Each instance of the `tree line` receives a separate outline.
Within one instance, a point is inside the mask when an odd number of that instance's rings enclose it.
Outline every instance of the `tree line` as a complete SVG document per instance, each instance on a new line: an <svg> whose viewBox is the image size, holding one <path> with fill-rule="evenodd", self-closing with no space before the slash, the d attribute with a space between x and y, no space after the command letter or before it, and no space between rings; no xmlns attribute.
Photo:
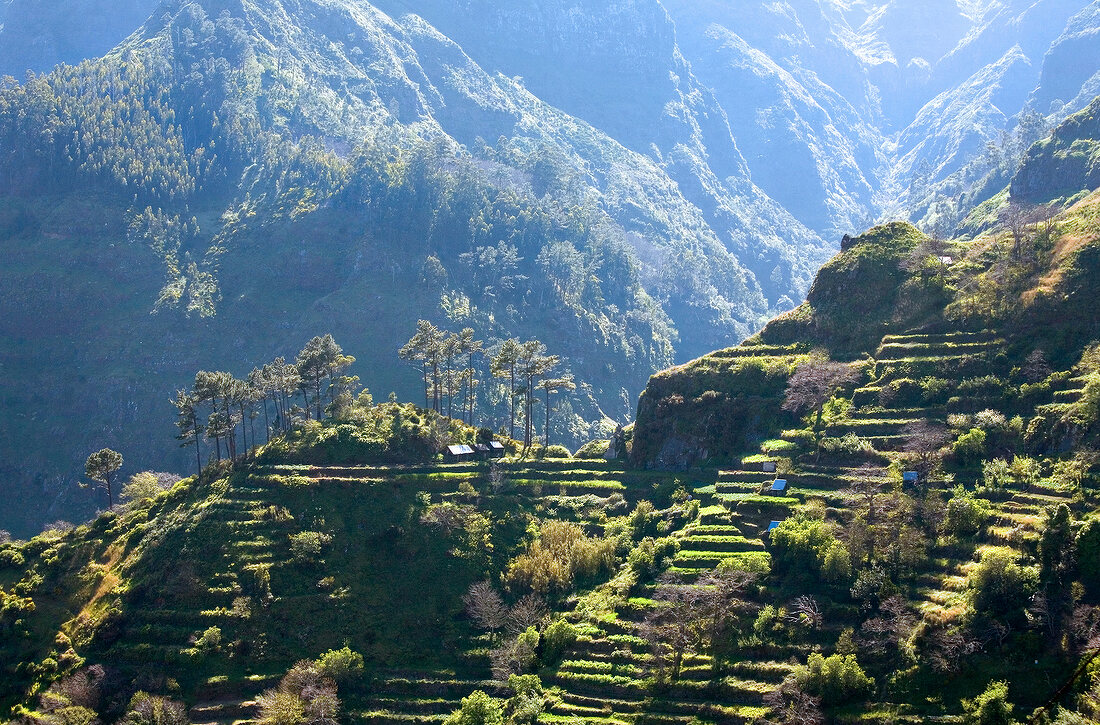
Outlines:
<svg viewBox="0 0 1100 725"><path fill-rule="evenodd" d="M516 439L517 409L523 424L523 441L526 449L534 443L534 409L541 391L545 408L544 445L549 445L551 395L577 389L572 373L557 373L562 361L560 356L549 354L545 344L534 339L523 342L512 337L486 349L484 341L476 340L473 328L466 328L457 333L441 330L428 320L419 320L415 334L399 351L399 357L420 369L425 392L425 408L430 408L442 415L453 417L458 403L459 417L468 424L476 425L476 391L486 371L492 377L506 380L509 412L509 437ZM474 363L479 359L488 368L480 370Z"/></svg>
<svg viewBox="0 0 1100 725"><path fill-rule="evenodd" d="M225 371L198 371L191 389L179 389L173 401L177 411L177 437L183 447L194 446L198 472L202 469L201 441L205 440L213 445L213 452L218 461L237 458L239 449L247 450L258 445L257 422L262 416L265 442L270 442L273 431L287 432L296 418L321 420L324 414L350 406L358 378L344 374L356 358L345 354L330 334L311 339L291 363L281 356L253 370L242 380Z"/></svg>

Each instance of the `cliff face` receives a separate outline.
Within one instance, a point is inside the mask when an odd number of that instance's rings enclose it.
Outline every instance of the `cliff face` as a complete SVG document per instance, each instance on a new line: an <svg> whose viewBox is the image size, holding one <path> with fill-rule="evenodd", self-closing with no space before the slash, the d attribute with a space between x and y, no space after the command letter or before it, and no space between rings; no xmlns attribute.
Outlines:
<svg viewBox="0 0 1100 725"><path fill-rule="evenodd" d="M799 417L782 410L787 382L791 373L817 356L853 364L857 376L835 390L837 401L820 434L837 440L854 431L866 439L850 441L877 455L900 451L908 439L904 426L918 417L943 421L952 413L971 414L989 408L1022 418L1026 445L1035 455L1070 449L1100 431L1077 423L1080 411L1065 403L1078 398L1062 389L1078 374L1071 371L1100 331L1100 315L1094 305L1100 244L1100 195L1095 191L1060 216L1053 225L1024 229L1019 240L1003 229L968 243L930 240L908 223L881 226L845 243L843 251L821 269L804 305L771 321L760 334L735 347L719 351L654 376L640 399L631 459L638 465L675 468L705 463L726 465L765 446L790 444L785 432L799 427ZM1046 145L1065 144L1071 126L1078 132L1096 119L1082 113L1063 126ZM1043 381L1028 371L1028 361L1038 358L1060 372ZM1052 174L1077 173L1079 167L1063 159ZM1100 188L1100 177L1088 183Z"/></svg>
<svg viewBox="0 0 1100 725"><path fill-rule="evenodd" d="M1010 191L1012 199L1026 203L1042 203L1081 195L1100 186L1100 96L1085 109L1067 119L1046 139L1032 146L1012 181Z"/></svg>

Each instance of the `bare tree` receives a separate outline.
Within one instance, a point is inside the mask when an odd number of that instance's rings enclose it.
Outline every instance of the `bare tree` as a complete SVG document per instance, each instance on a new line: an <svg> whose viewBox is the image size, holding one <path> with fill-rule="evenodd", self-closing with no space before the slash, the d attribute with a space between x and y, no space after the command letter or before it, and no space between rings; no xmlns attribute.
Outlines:
<svg viewBox="0 0 1100 725"><path fill-rule="evenodd" d="M1046 379L1051 374L1052 370L1045 353L1040 349L1036 349L1026 357L1025 363L1021 371L1025 379L1031 383L1036 383Z"/></svg>
<svg viewBox="0 0 1100 725"><path fill-rule="evenodd" d="M1029 228L1034 222L1035 216L1034 207L1015 201L1011 201L999 212L999 222L1011 233L1013 241L1012 258L1016 260L1023 259L1026 248L1030 240L1029 233Z"/></svg>
<svg viewBox="0 0 1100 725"><path fill-rule="evenodd" d="M916 469L920 473L922 481L936 469L942 459L942 449L951 441L952 437L946 427L923 420L919 420L904 426L902 433L907 438L902 450L915 456L917 462Z"/></svg>
<svg viewBox="0 0 1100 725"><path fill-rule="evenodd" d="M508 610L501 597L487 580L472 585L463 598L466 612L479 628L494 633L500 630L504 625L508 616Z"/></svg>
<svg viewBox="0 0 1100 725"><path fill-rule="evenodd" d="M823 725L825 718L821 708L821 699L805 692L792 677L787 677L782 684L764 697L764 702L771 710L768 720L758 719L757 723L782 723L786 725Z"/></svg>
<svg viewBox="0 0 1100 725"><path fill-rule="evenodd" d="M544 624L550 613L548 606L542 598L533 594L527 594L509 609L505 626L510 634L517 634L524 631L531 626L540 627Z"/></svg>
<svg viewBox="0 0 1100 725"><path fill-rule="evenodd" d="M822 359L808 361L799 366L788 382L782 409L796 414L815 412L813 428L816 438L821 425L824 404L829 400L840 386L855 381L859 375L859 370L853 365Z"/></svg>

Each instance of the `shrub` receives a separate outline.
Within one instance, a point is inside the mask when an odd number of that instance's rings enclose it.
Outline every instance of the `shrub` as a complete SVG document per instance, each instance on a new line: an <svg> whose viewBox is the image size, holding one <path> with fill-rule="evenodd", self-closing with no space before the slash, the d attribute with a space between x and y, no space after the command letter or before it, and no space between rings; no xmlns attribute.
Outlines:
<svg viewBox="0 0 1100 725"><path fill-rule="evenodd" d="M604 458L608 451L610 446L610 440L604 439L590 441L577 450L573 456L577 459L596 460Z"/></svg>
<svg viewBox="0 0 1100 725"><path fill-rule="evenodd" d="M297 534L290 535L290 548L294 559L307 562L315 561L319 558L323 548L331 542L331 536L320 532L312 531L304 531Z"/></svg>
<svg viewBox="0 0 1100 725"><path fill-rule="evenodd" d="M1034 485L1041 479L1041 464L1035 459L1025 456L1015 456L1011 463L1003 459L997 459L983 463L983 482L986 487L992 490L1000 490L1010 485L1029 487Z"/></svg>
<svg viewBox="0 0 1100 725"><path fill-rule="evenodd" d="M576 628L570 623L562 618L547 626L542 635L543 656L544 664L557 662L568 648L576 642L577 636Z"/></svg>
<svg viewBox="0 0 1100 725"><path fill-rule="evenodd" d="M552 459L569 459L573 457L567 447L560 445L552 445L542 450L542 457Z"/></svg>
<svg viewBox="0 0 1100 725"><path fill-rule="evenodd" d="M961 486L957 486L947 504L944 525L945 530L956 536L970 536L978 533L983 527L991 514L991 508L989 503L964 490Z"/></svg>
<svg viewBox="0 0 1100 725"><path fill-rule="evenodd" d="M652 578L656 573L665 568L668 561L678 552L679 544L675 539L669 537L657 539L646 537L628 554L627 561L629 566L636 573L638 581L642 581Z"/></svg>
<svg viewBox="0 0 1100 725"><path fill-rule="evenodd" d="M545 700L541 681L537 675L521 675L511 674L508 679L508 687L513 690L514 694L507 702L507 709L509 713L509 722L514 724L527 723L536 723L545 706Z"/></svg>
<svg viewBox="0 0 1100 725"><path fill-rule="evenodd" d="M1014 722L1012 718L1013 707L1008 701L1008 687L1006 681L990 682L985 692L972 700L963 700L964 716L964 722L970 725L1010 725Z"/></svg>
<svg viewBox="0 0 1100 725"><path fill-rule="evenodd" d="M1001 490L1013 481L1009 463L1003 459L995 459L992 461L983 462L982 469L983 483L986 488L993 490Z"/></svg>
<svg viewBox="0 0 1100 725"><path fill-rule="evenodd" d="M503 721L503 710L499 701L491 697L482 690L476 690L469 696L461 700L461 707L445 719L444 725L501 725Z"/></svg>
<svg viewBox="0 0 1100 725"><path fill-rule="evenodd" d="M835 541L827 550L821 568L822 578L832 583L844 583L850 581L852 573L851 557L849 551L845 545L839 541Z"/></svg>
<svg viewBox="0 0 1100 725"><path fill-rule="evenodd" d="M929 376L924 378L920 381L923 401L927 404L936 404L945 402L950 395L954 386L950 381L944 379Z"/></svg>
<svg viewBox="0 0 1100 725"><path fill-rule="evenodd" d="M771 531L769 538L776 570L783 572L808 577L815 577L820 574L828 552L836 540L831 530L824 521L799 515L781 522L778 527Z"/></svg>
<svg viewBox="0 0 1100 725"><path fill-rule="evenodd" d="M362 655L346 646L339 650L331 650L323 654L317 661L317 669L324 676L329 677L339 683L345 683L356 679L361 676L364 670L364 660Z"/></svg>
<svg viewBox="0 0 1100 725"><path fill-rule="evenodd" d="M527 552L516 557L509 565L505 579L509 588L526 589L538 594L558 593L562 594L571 590L576 579L585 579L612 570L616 564L614 540L589 538L578 524L561 521L547 521L540 526L539 538L529 545Z"/></svg>
<svg viewBox="0 0 1100 725"><path fill-rule="evenodd" d="M211 626L197 636L194 642L193 649L197 652L204 652L217 649L221 645L222 633L220 628L216 626Z"/></svg>
<svg viewBox="0 0 1100 725"><path fill-rule="evenodd" d="M837 459L860 459L879 458L880 454L875 449L870 441L850 432L839 438L826 438L821 441L821 452L830 457Z"/></svg>
<svg viewBox="0 0 1100 725"><path fill-rule="evenodd" d="M305 703L300 695L282 690L269 690L257 697L256 702L259 707L260 715L257 722L262 725L299 725L305 722Z"/></svg>
<svg viewBox="0 0 1100 725"><path fill-rule="evenodd" d="M968 432L961 434L952 446L952 451L962 464L974 463L984 458L986 451L986 443L987 435L985 431L979 428L972 428Z"/></svg>
<svg viewBox="0 0 1100 725"><path fill-rule="evenodd" d="M186 715L186 709L183 704L160 696L152 695L143 691L139 691L131 698L128 711L122 721L122 725L188 725L189 721Z"/></svg>
<svg viewBox="0 0 1100 725"><path fill-rule="evenodd" d="M795 679L804 690L821 698L823 705L830 706L846 703L870 695L873 689L874 682L862 669L854 655L842 655L836 654L826 657L818 653L811 653L806 665L795 671Z"/></svg>
<svg viewBox="0 0 1100 725"><path fill-rule="evenodd" d="M971 572L968 582L971 604L975 613L992 617L1011 617L1021 614L1022 610L1038 587L1038 572L1033 568L1020 565L1014 553L1003 549L989 549L984 552L977 567Z"/></svg>

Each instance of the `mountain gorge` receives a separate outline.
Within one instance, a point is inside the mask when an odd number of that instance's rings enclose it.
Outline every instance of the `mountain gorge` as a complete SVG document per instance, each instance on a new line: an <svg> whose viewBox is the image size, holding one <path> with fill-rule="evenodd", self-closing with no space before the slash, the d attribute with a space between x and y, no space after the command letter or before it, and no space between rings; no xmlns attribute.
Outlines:
<svg viewBox="0 0 1100 725"><path fill-rule="evenodd" d="M417 371L400 365L396 352L422 317L454 329L471 326L486 340L538 337L584 382L552 420L555 435L575 446L630 419L637 393L653 372L749 337L771 315L797 306L838 239L884 217L907 216L946 235L976 206L1005 189L1028 145L1086 102L1098 68L1087 43L1098 26L1094 3L719 2L481 2L301 0L36 4L14 0L1 6L0 70L48 72L55 62L81 63L20 84L6 80L0 102L0 249L11 262L1 271L3 396L19 423L0 434L6 486L30 504L0 525L27 534L53 518L84 518L98 504L72 486L84 455L107 444L122 449L135 468L188 465L172 448L170 394L201 368L246 370L329 331L359 360L356 371L373 390L418 399ZM496 385L482 388L485 422L499 427L506 406Z"/></svg>

